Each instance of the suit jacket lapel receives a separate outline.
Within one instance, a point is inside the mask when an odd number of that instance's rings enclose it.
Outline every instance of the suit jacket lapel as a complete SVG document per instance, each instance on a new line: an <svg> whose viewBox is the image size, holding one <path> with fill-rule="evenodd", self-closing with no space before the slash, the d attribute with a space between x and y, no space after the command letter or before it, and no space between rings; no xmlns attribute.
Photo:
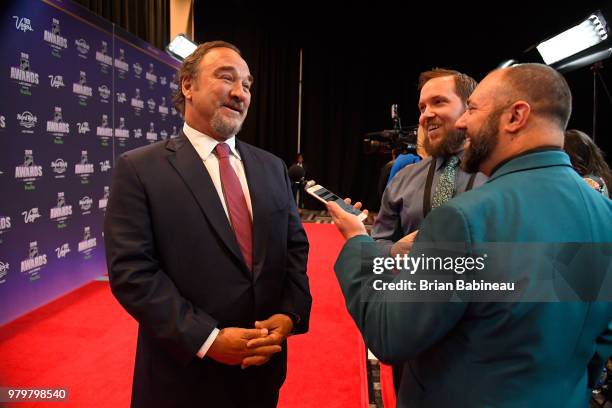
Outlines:
<svg viewBox="0 0 612 408"><path fill-rule="evenodd" d="M212 180L201 159L192 145L181 130L181 134L176 138L169 140L166 145L166 148L175 153L168 156L168 160L180 175L198 203L213 230L215 230L221 240L238 260L245 273L250 274L245 264L233 231L227 218Z"/></svg>
<svg viewBox="0 0 612 408"><path fill-rule="evenodd" d="M270 201L266 196L269 192L263 163L256 157L248 146L242 143L237 140L237 148L240 154L245 170L251 201L251 205L253 213L253 274L255 280L259 277L262 271L266 253L268 240L269 223L274 220L269 220L269 213L265 207L265 203Z"/></svg>

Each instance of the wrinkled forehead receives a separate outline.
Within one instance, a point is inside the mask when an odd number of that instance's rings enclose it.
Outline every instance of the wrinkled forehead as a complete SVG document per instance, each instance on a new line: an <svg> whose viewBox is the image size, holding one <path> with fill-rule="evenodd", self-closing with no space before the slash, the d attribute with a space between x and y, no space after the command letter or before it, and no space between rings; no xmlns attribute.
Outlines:
<svg viewBox="0 0 612 408"><path fill-rule="evenodd" d="M419 100L419 104L427 102L437 97L445 97L447 98L458 97L456 93L455 80L453 76L445 76L443 77L437 77L431 79L424 84L421 90Z"/></svg>
<svg viewBox="0 0 612 408"><path fill-rule="evenodd" d="M200 63L200 70L208 72L213 72L219 70L235 71L239 76L249 79L252 83L252 77L247 63L237 52L229 48L218 47L211 50L205 54Z"/></svg>

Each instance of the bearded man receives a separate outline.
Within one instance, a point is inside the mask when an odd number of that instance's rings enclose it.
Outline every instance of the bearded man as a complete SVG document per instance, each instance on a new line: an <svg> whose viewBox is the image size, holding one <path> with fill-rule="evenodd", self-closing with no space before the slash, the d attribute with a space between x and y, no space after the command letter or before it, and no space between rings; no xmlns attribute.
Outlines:
<svg viewBox="0 0 612 408"><path fill-rule="evenodd" d="M382 255L394 255L408 253L423 220L430 211L457 195L480 185L487 179L483 174L467 173L460 166L464 150L465 132L454 127L455 122L465 112L468 98L477 85L476 81L467 75L454 70L438 68L420 73L418 87L420 91L418 107L420 112L419 126L424 132L423 148L429 157L419 162L405 167L393 177L383 193L380 210L372 230L372 238L380 243ZM394 388L398 392L403 369L401 365L393 365Z"/></svg>
<svg viewBox="0 0 612 408"><path fill-rule="evenodd" d="M404 291L398 298L395 290L366 290L374 278L363 256L372 240L358 218L340 209L337 204L327 204L333 220L347 241L334 268L349 310L370 349L385 362L405 361L397 407L571 407L588 406L592 388L606 358L612 353L612 202L586 184L573 168L569 158L562 148L572 105L571 92L563 76L550 67L539 64L522 64L494 71L481 81L468 100L468 109L455 124L470 139L463 162L471 170L479 170L490 177L485 184L450 201L433 211L423 222L410 255L427 262L448 255L451 261L465 261L480 253L483 264L469 272L456 267L419 268L394 274L390 271L375 276L378 287L402 284L413 276L428 282L444 282L442 290ZM512 283L513 288L506 292L499 289L462 291L461 286L468 278L476 282Z"/></svg>
<svg viewBox="0 0 612 408"><path fill-rule="evenodd" d="M455 128L455 122L466 111L468 98L478 84L474 79L465 74L452 70L437 68L420 74L419 83L420 96L418 106L420 112L419 125L424 131L424 149L430 157L419 162L406 167L396 174L386 188L382 198L380 210L372 231L372 237L381 244L384 253L393 255L406 252L422 221L431 210L440 206L453 197L480 185L486 181L486 177L481 173L467 173L461 167L465 142L465 131Z"/></svg>

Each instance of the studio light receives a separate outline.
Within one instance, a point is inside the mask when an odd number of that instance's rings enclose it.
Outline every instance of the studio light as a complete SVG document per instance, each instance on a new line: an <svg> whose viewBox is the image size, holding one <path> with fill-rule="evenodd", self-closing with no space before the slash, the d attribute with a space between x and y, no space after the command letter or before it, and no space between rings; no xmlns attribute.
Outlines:
<svg viewBox="0 0 612 408"><path fill-rule="evenodd" d="M598 62L608 58L612 56L612 46L610 46L598 51L593 52L586 55L581 56L577 56L555 66L556 70L562 73L564 73L572 71L582 67L592 65Z"/></svg>
<svg viewBox="0 0 612 408"><path fill-rule="evenodd" d="M580 53L607 40L609 36L609 30L606 22L601 12L598 11L591 14L588 18L577 25L547 40L542 42L536 47L546 64L551 65Z"/></svg>
<svg viewBox="0 0 612 408"><path fill-rule="evenodd" d="M612 56L612 41L609 28L602 12L598 10L594 12L586 19L577 25L539 44L536 48L545 63L560 72L565 73L589 66L593 74L593 116L592 139L596 141L597 125L597 88L598 80L602 84L611 103L612 99L600 71L603 67L603 60Z"/></svg>
<svg viewBox="0 0 612 408"><path fill-rule="evenodd" d="M194 52L198 45L196 44L183 34L179 34L170 42L166 48L166 51L172 56L181 61Z"/></svg>

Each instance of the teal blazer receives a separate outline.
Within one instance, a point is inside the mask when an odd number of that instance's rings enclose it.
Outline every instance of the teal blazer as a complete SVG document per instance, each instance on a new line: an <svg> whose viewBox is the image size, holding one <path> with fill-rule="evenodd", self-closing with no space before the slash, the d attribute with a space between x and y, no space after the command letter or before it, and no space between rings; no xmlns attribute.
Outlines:
<svg viewBox="0 0 612 408"><path fill-rule="evenodd" d="M335 271L346 300L347 307L371 351L384 362L405 365L398 400L398 407L588 407L589 377L597 374L605 358L612 354L612 303L600 301L548 302L393 302L391 291L363 291L375 279L399 282L406 273L373 275L371 266L364 265L364 256L371 251L372 239L364 235L347 240L335 265ZM579 282L592 273L601 273L603 264L609 281L612 262L612 201L593 190L574 171L566 154L561 150L530 151L499 166L485 185L457 197L430 213L423 223L413 249L430 242L462 242L466 251L480 243L600 243L609 250L597 259L590 258L585 264L571 264L565 272L568 278ZM523 256L539 258L538 269L550 254L545 251ZM524 262L524 272L535 273L535 263Z"/></svg>

